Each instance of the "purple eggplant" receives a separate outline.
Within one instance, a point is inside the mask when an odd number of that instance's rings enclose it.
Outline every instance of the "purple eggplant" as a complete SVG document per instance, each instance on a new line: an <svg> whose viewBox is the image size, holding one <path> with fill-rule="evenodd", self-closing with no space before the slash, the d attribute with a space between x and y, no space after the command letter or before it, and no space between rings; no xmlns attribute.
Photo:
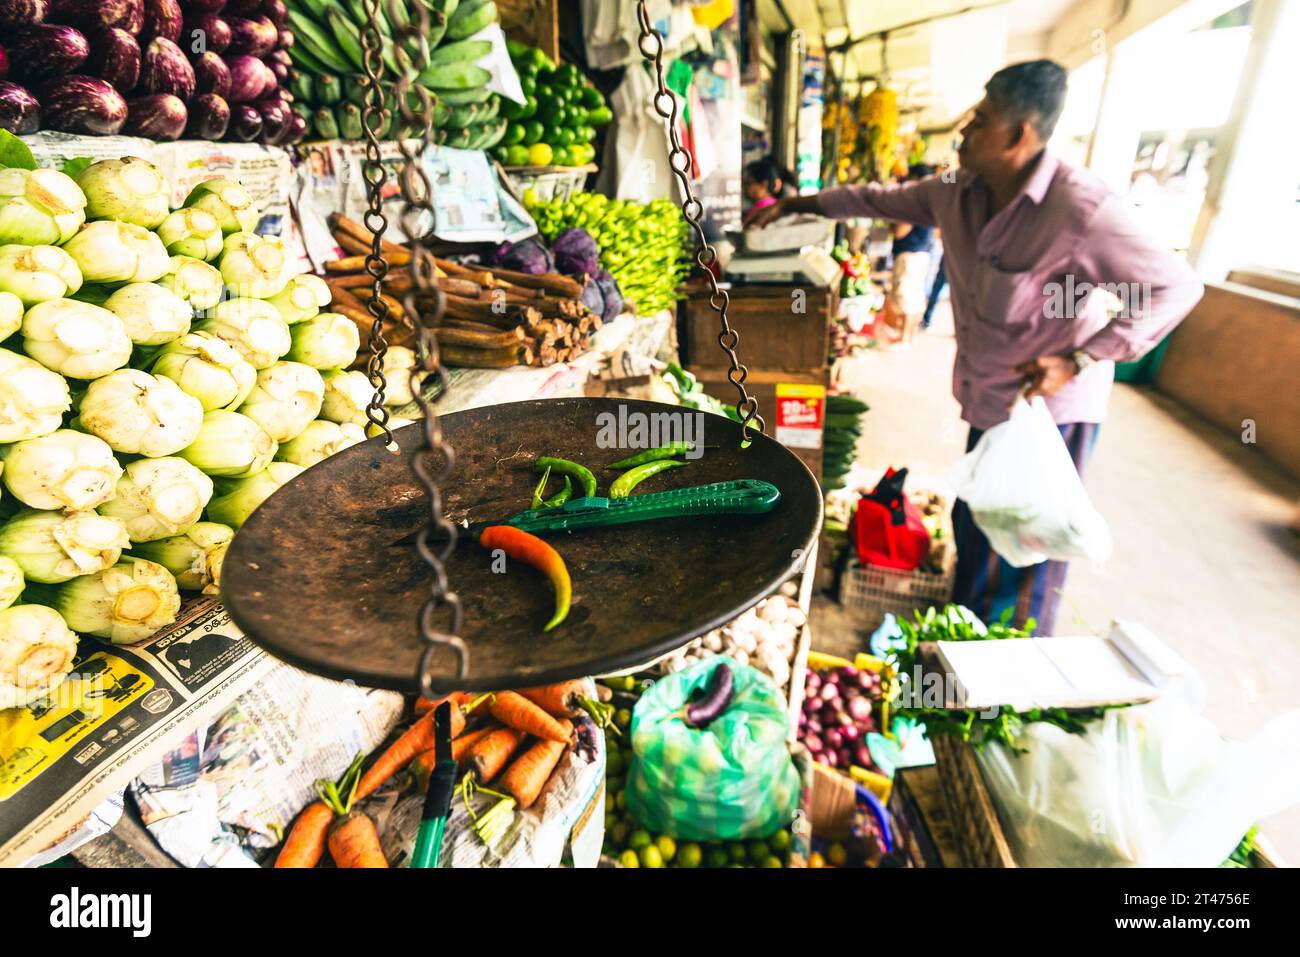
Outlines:
<svg viewBox="0 0 1300 957"><path fill-rule="evenodd" d="M138 35L143 27L144 15L144 0L49 0L48 21L83 27L91 31L103 28L121 28L134 35Z"/></svg>
<svg viewBox="0 0 1300 957"><path fill-rule="evenodd" d="M193 50L204 50L221 53L228 49L232 40L232 32L228 23L223 19L214 15L201 15L193 17L187 17L183 24L181 45Z"/></svg>
<svg viewBox="0 0 1300 957"><path fill-rule="evenodd" d="M278 50L287 50L293 47L295 43L295 36L290 30L282 29L279 32Z"/></svg>
<svg viewBox="0 0 1300 957"><path fill-rule="evenodd" d="M229 99L233 103L248 103L259 99L266 90L269 69L257 58L245 55L228 58L226 62L231 74L231 81Z"/></svg>
<svg viewBox="0 0 1300 957"><path fill-rule="evenodd" d="M231 104L231 115L229 127L229 138L239 141L250 142L259 138L262 132L263 122L261 114L253 104L249 103Z"/></svg>
<svg viewBox="0 0 1300 957"><path fill-rule="evenodd" d="M187 110L184 102L172 94L160 93L132 99L128 103L128 116L122 132L126 134L164 141L176 140L184 132L188 118Z"/></svg>
<svg viewBox="0 0 1300 957"><path fill-rule="evenodd" d="M255 19L231 17L227 19L233 33L229 52L236 54L247 54L259 57L274 50L278 42L279 32L269 19L262 17Z"/></svg>
<svg viewBox="0 0 1300 957"><path fill-rule="evenodd" d="M261 58L270 65L280 64L287 68L292 68L294 65L291 56L283 49L277 49Z"/></svg>
<svg viewBox="0 0 1300 957"><path fill-rule="evenodd" d="M225 61L216 53L209 51L194 59L193 66L196 78L196 91L201 94L215 94L223 99L228 98L231 87L231 72Z"/></svg>
<svg viewBox="0 0 1300 957"><path fill-rule="evenodd" d="M694 728L704 728L722 715L730 705L734 691L734 676L730 667L724 662L720 662L710 674L702 696L688 704L685 709L686 724Z"/></svg>
<svg viewBox="0 0 1300 957"><path fill-rule="evenodd" d="M0 26L29 26L41 23L45 20L48 6L47 0L0 0Z"/></svg>
<svg viewBox="0 0 1300 957"><path fill-rule="evenodd" d="M183 5L187 16L193 15L218 14L224 10L227 4L227 0L184 0Z"/></svg>
<svg viewBox="0 0 1300 957"><path fill-rule="evenodd" d="M262 118L263 124L261 139L265 143L272 145L278 145L281 138L289 128L291 117L295 115L288 104L276 95L258 101L256 106Z"/></svg>
<svg viewBox="0 0 1300 957"><path fill-rule="evenodd" d="M141 35L142 42L157 37L163 37L175 43L180 42L183 21L181 8L178 0L144 0L144 20Z"/></svg>
<svg viewBox="0 0 1300 957"><path fill-rule="evenodd" d="M9 62L7 54L2 46L0 48L0 81L4 81L8 78L9 68Z"/></svg>
<svg viewBox="0 0 1300 957"><path fill-rule="evenodd" d="M287 7L283 0L262 0L258 8L260 13L265 16L278 28L283 28L287 20Z"/></svg>
<svg viewBox="0 0 1300 957"><path fill-rule="evenodd" d="M74 27L49 24L42 24L13 31L7 45L13 80L34 85L51 78L76 72L89 55L90 46L86 36Z"/></svg>
<svg viewBox="0 0 1300 957"><path fill-rule="evenodd" d="M288 126L275 143L267 143L267 145L290 146L299 142L306 137L308 128L306 118L291 112Z"/></svg>
<svg viewBox="0 0 1300 957"><path fill-rule="evenodd" d="M275 77L278 85L282 86L288 81L289 73L289 68L279 63L269 63L268 66Z"/></svg>
<svg viewBox="0 0 1300 957"><path fill-rule="evenodd" d="M65 132L98 135L112 135L119 132L127 119L127 103L120 93L104 80L84 75L70 75L51 80L38 91L43 113L43 128Z"/></svg>
<svg viewBox="0 0 1300 957"><path fill-rule="evenodd" d="M90 55L82 67L85 72L103 79L125 95L135 88L139 78L141 65L141 53L135 37L126 31L118 28L110 28L99 32L91 37Z"/></svg>
<svg viewBox="0 0 1300 957"><path fill-rule="evenodd" d="M186 103L195 94L196 80L194 69L179 47L173 42L162 37L155 37L143 51L139 92L143 94L169 93L178 97Z"/></svg>
<svg viewBox="0 0 1300 957"><path fill-rule="evenodd" d="M262 4L263 0L227 0L225 7L225 12L229 15L245 17L251 17L257 14Z"/></svg>
<svg viewBox="0 0 1300 957"><path fill-rule="evenodd" d="M188 138L217 141L225 136L231 117L231 107L224 98L213 93L204 93L195 97L188 106L189 118L185 133Z"/></svg>
<svg viewBox="0 0 1300 957"><path fill-rule="evenodd" d="M12 82L0 81L0 128L16 135L32 134L40 129L41 121L41 110L39 102L26 88Z"/></svg>

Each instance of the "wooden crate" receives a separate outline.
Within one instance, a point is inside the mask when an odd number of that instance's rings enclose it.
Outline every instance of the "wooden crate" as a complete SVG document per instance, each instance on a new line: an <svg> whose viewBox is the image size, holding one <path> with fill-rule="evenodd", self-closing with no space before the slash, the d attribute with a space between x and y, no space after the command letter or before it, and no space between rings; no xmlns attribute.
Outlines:
<svg viewBox="0 0 1300 957"><path fill-rule="evenodd" d="M730 288L729 322L740 338L737 350L741 362L754 373L784 371L814 373L829 368L829 324L838 311L838 296L834 290L824 287L800 285L737 285ZM727 363L718 343L719 318L710 305L708 296L697 293L686 298L683 360L695 371L695 366L716 367Z"/></svg>
<svg viewBox="0 0 1300 957"><path fill-rule="evenodd" d="M778 384L819 384L825 386L828 382L828 369L800 372L777 372L757 371L751 364L745 390L759 402L759 412L765 419L767 435L774 435L776 419L776 392ZM689 369L697 378L705 392L732 406L737 400L736 388L728 381L726 368L693 366ZM817 481L821 480L823 448L795 448L791 449L808 467Z"/></svg>
<svg viewBox="0 0 1300 957"><path fill-rule="evenodd" d="M508 38L538 47L552 59L558 62L560 58L559 31L559 0L496 0L502 26Z"/></svg>

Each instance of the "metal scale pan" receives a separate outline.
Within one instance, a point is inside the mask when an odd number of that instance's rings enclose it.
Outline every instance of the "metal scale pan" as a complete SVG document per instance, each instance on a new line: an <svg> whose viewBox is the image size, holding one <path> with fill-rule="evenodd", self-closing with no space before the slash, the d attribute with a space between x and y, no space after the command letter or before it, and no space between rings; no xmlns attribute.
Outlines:
<svg viewBox="0 0 1300 957"><path fill-rule="evenodd" d="M472 541L459 544L447 564L448 580L465 607L461 636L469 646L468 676L457 680L455 653L445 649L434 659L432 683L442 689L488 690L528 686L620 670L649 662L734 617L787 580L812 548L822 520L822 494L807 467L785 447L763 434L741 450L739 423L706 414L704 457L653 477L638 490L653 491L746 478L768 481L781 491L781 502L769 514L661 520L547 536L564 558L573 582L573 607L566 621L550 633L540 631L554 609L551 588L540 573L512 561L504 574L493 573L490 553ZM429 571L408 542L428 518L426 493L413 477L408 463L422 436L419 425L394 433L404 454L393 455L376 438L351 448L310 469L275 493L238 531L224 563L221 594L237 626L271 654L309 671L370 686L414 692L422 646L415 624L421 603L428 597ZM582 462L595 472L603 495L614 474L601 467L630 453L597 447L599 413L684 413L683 408L633 400L584 398L530 401L457 412L440 418L447 439L455 450L456 470L443 489L445 513L454 521L503 520L527 508L537 477L530 466L538 455L556 455Z"/></svg>

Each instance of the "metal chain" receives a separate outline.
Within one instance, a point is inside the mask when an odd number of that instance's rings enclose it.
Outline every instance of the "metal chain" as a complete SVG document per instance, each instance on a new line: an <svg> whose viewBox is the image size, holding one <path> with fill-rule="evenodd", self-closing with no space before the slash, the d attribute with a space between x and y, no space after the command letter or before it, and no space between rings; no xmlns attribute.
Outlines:
<svg viewBox="0 0 1300 957"><path fill-rule="evenodd" d="M387 387L383 366L388 349L383 326L389 315L388 301L383 297L383 283L389 271L389 264L384 254L384 234L387 228L387 218L383 212L383 188L389 178L382 162L379 138L384 116L382 37L378 24L381 0L364 0L366 21L361 27L365 81L365 93L362 117L366 143L366 155L361 169L367 185L368 205L363 221L371 234L372 245L364 266L372 281L372 293L366 305L373 320L368 342L371 354L366 371L374 391L366 410L367 420L382 432L387 447L396 449L389 425L389 414L385 404Z"/></svg>
<svg viewBox="0 0 1300 957"><path fill-rule="evenodd" d="M681 143L677 121L679 110L677 99L667 88L663 60L664 46L662 37L655 28L648 12L646 0L638 0L637 10L640 32L638 45L642 56L655 67L657 90L652 100L655 111L668 122L671 147L669 153L670 167L680 183L686 198L682 205L683 216L696 233L699 244L696 261L708 278L711 291L709 302L712 309L718 314L721 328L717 341L729 359L728 379L736 389L739 397L735 407L742 424L742 448L752 443L751 430L756 423L757 432L762 432L766 425L759 414L757 398L749 395L745 387L748 375L748 368L740 363L737 352L739 334L731 327L728 317L729 293L721 287L713 270L718 260L716 249L707 240L702 225L704 207L692 190L691 180L692 156Z"/></svg>
<svg viewBox="0 0 1300 957"><path fill-rule="evenodd" d="M425 647L420 660L418 677L421 694L430 697L452 689L435 687L431 681L434 661L449 648L456 656L458 679L468 674L469 648L460 636L464 613L459 597L450 589L445 566L457 543L457 527L444 515L440 486L450 480L455 464L454 450L446 440L428 394L434 385L446 387L449 373L441 364L435 330L441 324L447 301L436 283L437 267L430 245L435 225L431 184L423 162L433 138L432 118L436 103L427 89L412 80L429 65L428 50L429 12L424 4L388 0L393 43L408 52L411 68L399 78L394 89L399 147L404 161L399 176L404 202L400 224L410 243L412 288L402 299L404 311L416 321L418 362L411 374L411 391L423 414L422 441L411 458L411 469L429 496L429 521L417 537L416 548L431 573L430 595L419 611L418 630ZM422 131L415 150L404 134L417 127ZM450 614L449 626L445 632L437 627L440 614Z"/></svg>

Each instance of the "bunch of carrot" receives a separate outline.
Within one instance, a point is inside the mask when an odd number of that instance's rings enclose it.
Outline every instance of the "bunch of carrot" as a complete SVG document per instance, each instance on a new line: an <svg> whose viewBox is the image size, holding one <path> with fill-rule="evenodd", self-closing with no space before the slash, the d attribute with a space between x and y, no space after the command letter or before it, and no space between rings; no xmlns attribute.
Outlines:
<svg viewBox="0 0 1300 957"><path fill-rule="evenodd" d="M535 803L574 737L571 720L597 707L597 686L589 679L579 679L542 687L481 695L451 694L453 756L478 786L493 783L525 810ZM419 698L416 703L417 720L390 745L362 775L358 759L339 782L319 782L320 800L304 808L283 844L275 867L316 867L327 848L336 866L386 867L372 820L354 807L408 767L422 791L436 763L434 713L441 700ZM465 727L471 719L477 726L471 731Z"/></svg>

